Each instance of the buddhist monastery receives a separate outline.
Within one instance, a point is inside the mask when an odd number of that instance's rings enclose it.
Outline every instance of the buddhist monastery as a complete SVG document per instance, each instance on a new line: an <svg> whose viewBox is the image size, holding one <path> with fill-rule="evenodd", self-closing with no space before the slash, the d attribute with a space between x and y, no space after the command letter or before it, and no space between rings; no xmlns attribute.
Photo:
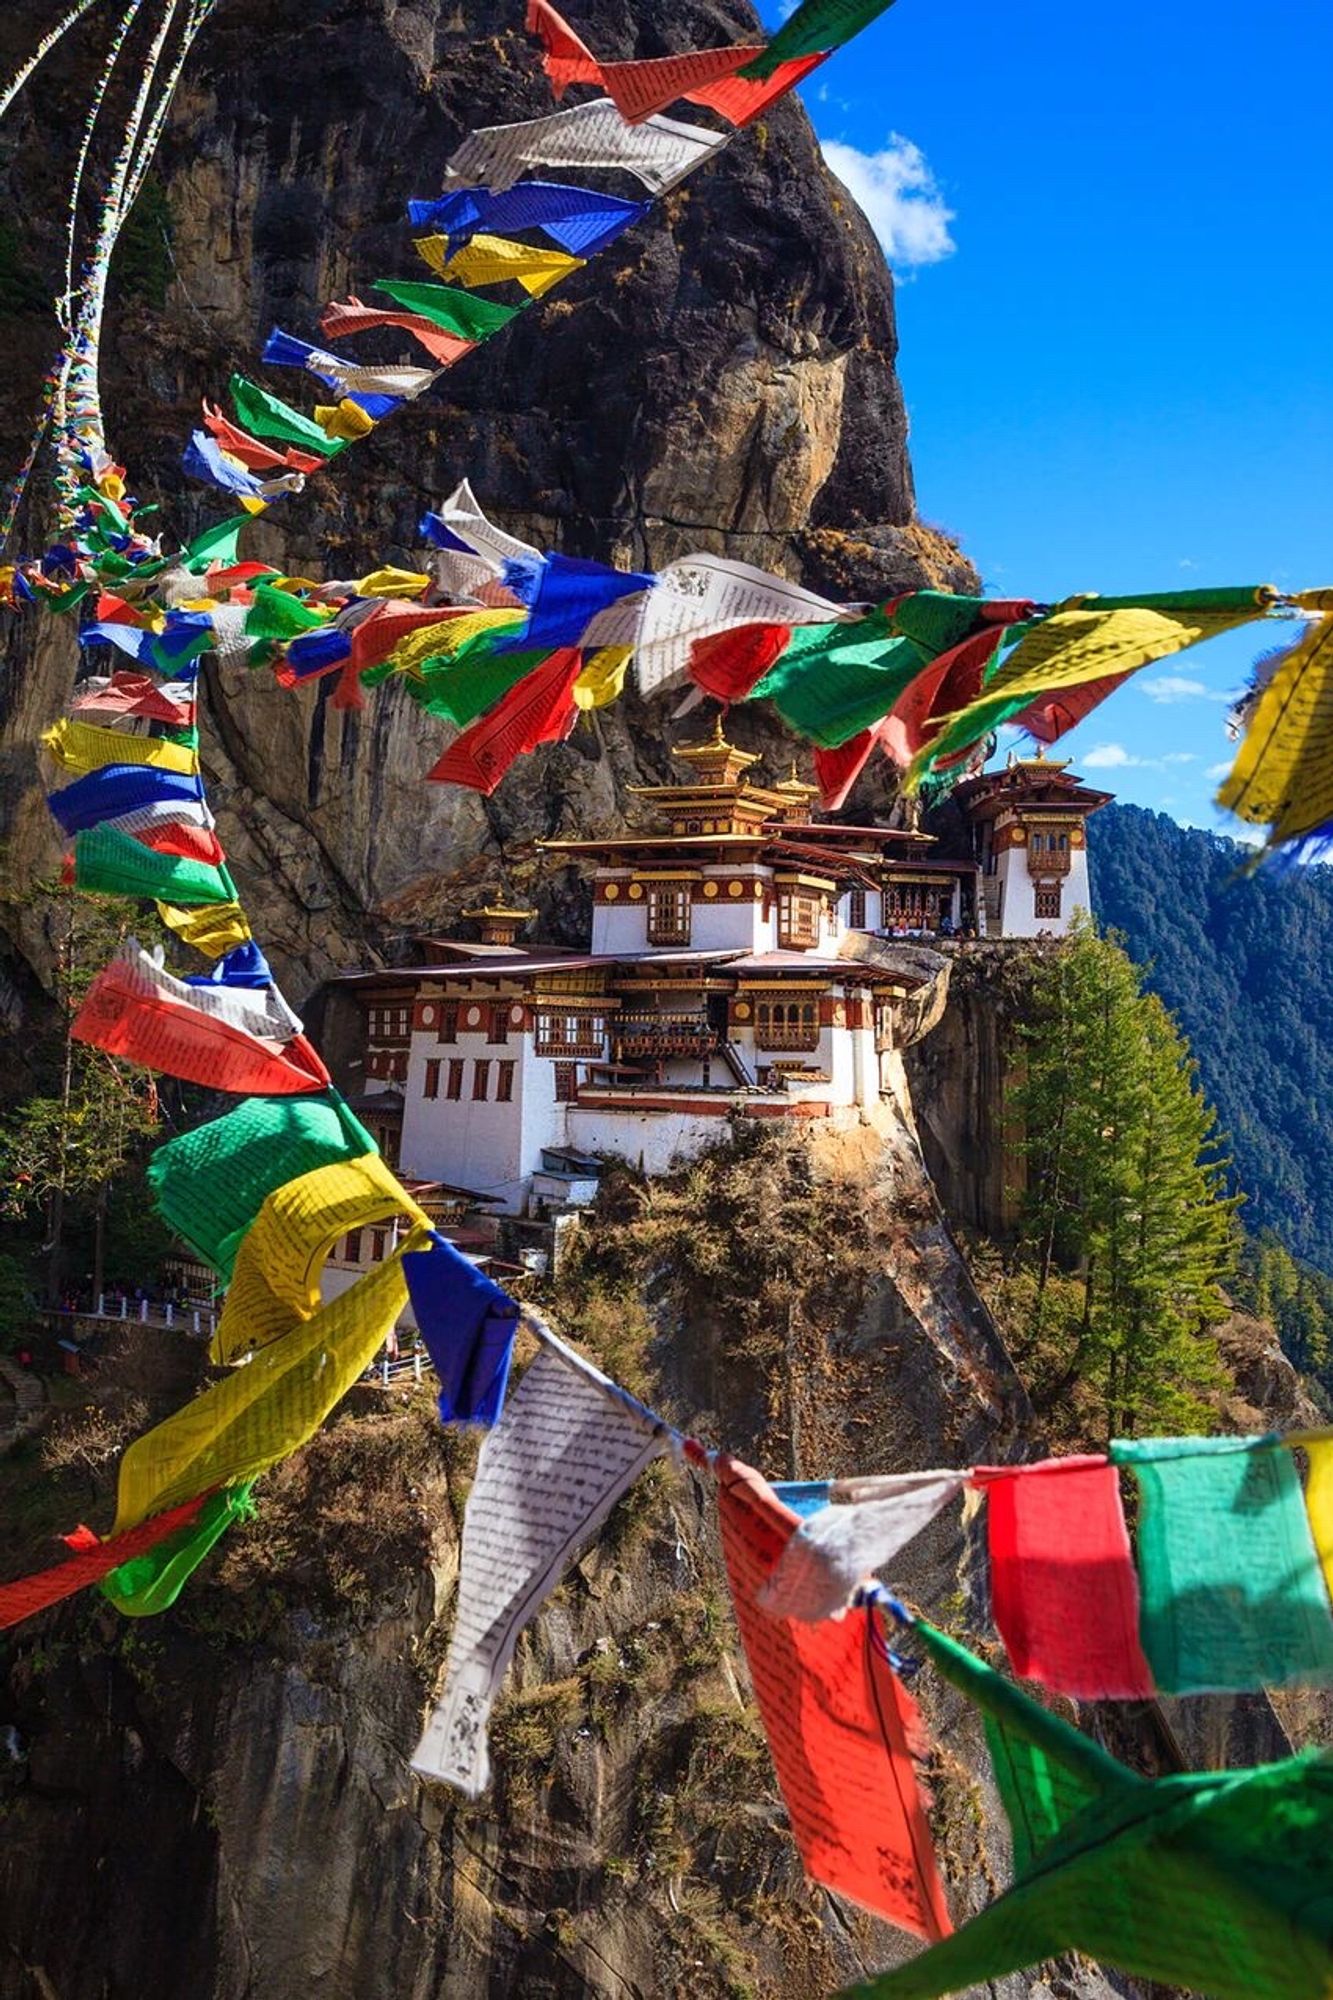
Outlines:
<svg viewBox="0 0 1333 2000"><path fill-rule="evenodd" d="M1011 756L1005 767L961 783L954 794L970 822L982 881L980 927L986 935L1021 938L1066 934L1075 911L1091 909L1085 826L1088 817L1110 801L1113 795L1084 787L1065 762Z"/></svg>

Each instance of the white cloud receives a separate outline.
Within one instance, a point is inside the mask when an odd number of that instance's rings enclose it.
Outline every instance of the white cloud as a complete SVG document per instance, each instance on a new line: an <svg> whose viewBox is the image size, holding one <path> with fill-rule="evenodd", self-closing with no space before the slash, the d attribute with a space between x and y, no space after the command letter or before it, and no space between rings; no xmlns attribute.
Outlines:
<svg viewBox="0 0 1333 2000"><path fill-rule="evenodd" d="M956 247L948 229L956 214L948 207L921 148L900 134L891 133L884 149L868 154L839 140L823 139L821 145L825 162L862 209L890 262L904 269L938 262L952 255Z"/></svg>
<svg viewBox="0 0 1333 2000"><path fill-rule="evenodd" d="M1232 768L1232 760L1223 760L1208 767L1204 775L1208 780L1220 780L1228 776Z"/></svg>
<svg viewBox="0 0 1333 2000"><path fill-rule="evenodd" d="M1195 752L1170 752L1159 758L1145 758L1132 754L1121 744L1112 742L1097 745L1077 760L1085 769L1101 770L1134 768L1160 770L1197 761Z"/></svg>
<svg viewBox="0 0 1333 2000"><path fill-rule="evenodd" d="M1201 681L1183 676L1166 674L1139 683L1140 688L1155 703L1166 705L1197 699L1226 702L1230 700L1230 695L1209 687Z"/></svg>

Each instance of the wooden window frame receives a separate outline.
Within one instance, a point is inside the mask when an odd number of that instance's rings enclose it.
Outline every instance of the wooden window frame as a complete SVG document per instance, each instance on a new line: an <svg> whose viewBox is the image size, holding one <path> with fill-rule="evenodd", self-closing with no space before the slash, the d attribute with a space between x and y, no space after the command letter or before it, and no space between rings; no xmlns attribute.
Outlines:
<svg viewBox="0 0 1333 2000"><path fill-rule="evenodd" d="M565 1103L578 1102L578 1066L576 1062L564 1060L558 1060L555 1065L554 1084L555 1103Z"/></svg>
<svg viewBox="0 0 1333 2000"><path fill-rule="evenodd" d="M510 1003L506 1001L489 1002L487 1021L487 1040L490 1045L503 1046L508 1044L510 1029Z"/></svg>
<svg viewBox="0 0 1333 2000"><path fill-rule="evenodd" d="M459 1002L452 999L439 1003L439 1023L437 1031L437 1042L445 1044L456 1043L458 1039L459 1017Z"/></svg>
<svg viewBox="0 0 1333 2000"><path fill-rule="evenodd" d="M513 1088L516 1065L513 1059L502 1059L497 1062L497 1081L495 1102L500 1103L511 1103L513 1099Z"/></svg>
<svg viewBox="0 0 1333 2000"><path fill-rule="evenodd" d="M647 938L649 943L664 946L689 945L692 933L692 890L689 882L649 883L647 905Z"/></svg>
<svg viewBox="0 0 1333 2000"><path fill-rule="evenodd" d="M461 1101L465 1066L463 1058L450 1058L446 1086L446 1101L455 1102Z"/></svg>
<svg viewBox="0 0 1333 2000"><path fill-rule="evenodd" d="M1058 882L1054 884L1039 884L1034 887L1034 919L1044 922L1060 921L1062 914L1062 884Z"/></svg>
<svg viewBox="0 0 1333 2000"><path fill-rule="evenodd" d="M819 1049L821 1033L818 1002L812 998L759 999L755 1005L755 1027L756 1047L765 1051L813 1052Z"/></svg>
<svg viewBox="0 0 1333 2000"><path fill-rule="evenodd" d="M426 1058L422 1096L429 1100L437 1100L440 1094L441 1061L437 1058Z"/></svg>
<svg viewBox="0 0 1333 2000"><path fill-rule="evenodd" d="M474 1059L471 1098L473 1102L488 1102L491 1061L487 1058Z"/></svg>

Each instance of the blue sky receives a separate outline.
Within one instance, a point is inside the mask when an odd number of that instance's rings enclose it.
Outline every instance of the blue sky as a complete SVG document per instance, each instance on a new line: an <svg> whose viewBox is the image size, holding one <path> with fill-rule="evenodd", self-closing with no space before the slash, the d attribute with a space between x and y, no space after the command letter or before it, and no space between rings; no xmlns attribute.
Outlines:
<svg viewBox="0 0 1333 2000"><path fill-rule="evenodd" d="M1309 0L1273 0L1264 9L1199 0L1129 0L1113 11L1043 1L901 0L810 80L802 92L832 164L869 213L899 277L900 372L908 402L920 514L959 536L993 594L1057 598L1085 588L1109 593L1256 582L1296 588L1333 582L1333 188L1320 83L1333 65L1333 10ZM1210 803L1227 747L1226 696L1244 684L1250 661L1292 630L1274 624L1251 629L1144 672L1060 746L1108 790L1196 825L1240 830Z"/></svg>

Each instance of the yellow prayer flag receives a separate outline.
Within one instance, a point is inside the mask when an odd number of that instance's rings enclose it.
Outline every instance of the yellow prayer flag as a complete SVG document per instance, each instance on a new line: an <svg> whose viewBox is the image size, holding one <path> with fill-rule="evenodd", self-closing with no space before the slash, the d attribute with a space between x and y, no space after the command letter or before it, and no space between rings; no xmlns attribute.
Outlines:
<svg viewBox="0 0 1333 2000"><path fill-rule="evenodd" d="M345 397L335 406L315 406L313 419L330 438L348 441L355 441L367 435L376 425L359 404Z"/></svg>
<svg viewBox="0 0 1333 2000"><path fill-rule="evenodd" d="M1304 1444L1309 1460L1309 1476L1304 1497L1314 1540L1319 1556L1326 1584L1333 1598L1333 1439L1312 1439Z"/></svg>
<svg viewBox="0 0 1333 2000"><path fill-rule="evenodd" d="M491 235L475 235L453 255L449 254L449 238L440 234L416 240L415 247L426 263L444 279L469 289L514 280L533 298L540 297L587 261L556 249L542 248Z"/></svg>
<svg viewBox="0 0 1333 2000"><path fill-rule="evenodd" d="M1020 641L998 672L986 682L981 699L1014 698L1124 674L1263 616L1263 604L1224 610L1124 608L1098 611L1094 601L1081 608L1056 611L1042 621Z"/></svg>
<svg viewBox="0 0 1333 2000"><path fill-rule="evenodd" d="M404 1252L428 1246L430 1232L418 1227L395 1254L319 1313L258 1352L256 1356L135 1441L120 1462L116 1534L201 1492L253 1478L295 1450L309 1438L373 1358L409 1299L401 1263Z"/></svg>
<svg viewBox="0 0 1333 2000"><path fill-rule="evenodd" d="M410 599L421 597L434 581L429 574L411 572L391 566L385 566L356 581L352 587L359 597L388 597Z"/></svg>
<svg viewBox="0 0 1333 2000"><path fill-rule="evenodd" d="M409 1216L415 1225L429 1227L429 1219L377 1153L325 1166L291 1180L268 1196L242 1242L211 1351L213 1360L225 1365L284 1336L319 1310L321 1276L326 1259L338 1239L351 1230L398 1215Z"/></svg>
<svg viewBox="0 0 1333 2000"><path fill-rule="evenodd" d="M79 777L113 764L144 766L184 775L196 775L199 767L197 750L162 738L152 738L92 725L67 717L43 733L42 742L56 762L64 769Z"/></svg>
<svg viewBox="0 0 1333 2000"><path fill-rule="evenodd" d="M1269 825L1273 846L1311 833L1333 820L1333 614L1333 589L1302 592L1294 601L1302 610L1316 614L1292 647L1277 662L1259 695L1232 770L1218 793L1218 803L1249 823Z"/></svg>
<svg viewBox="0 0 1333 2000"><path fill-rule="evenodd" d="M575 704L581 709L601 708L618 699L622 693L628 664L634 649L626 645L601 649L591 655L573 686L572 693Z"/></svg>
<svg viewBox="0 0 1333 2000"><path fill-rule="evenodd" d="M171 906L158 901L155 906L162 921L184 942L209 957L218 958L252 938L252 932L243 911L238 903L215 904L193 908Z"/></svg>
<svg viewBox="0 0 1333 2000"><path fill-rule="evenodd" d="M466 646L489 631L512 630L523 625L528 617L526 610L484 609L456 616L444 616L438 625L424 625L406 634L397 642L384 664L389 670L414 672L428 659L451 659Z"/></svg>

